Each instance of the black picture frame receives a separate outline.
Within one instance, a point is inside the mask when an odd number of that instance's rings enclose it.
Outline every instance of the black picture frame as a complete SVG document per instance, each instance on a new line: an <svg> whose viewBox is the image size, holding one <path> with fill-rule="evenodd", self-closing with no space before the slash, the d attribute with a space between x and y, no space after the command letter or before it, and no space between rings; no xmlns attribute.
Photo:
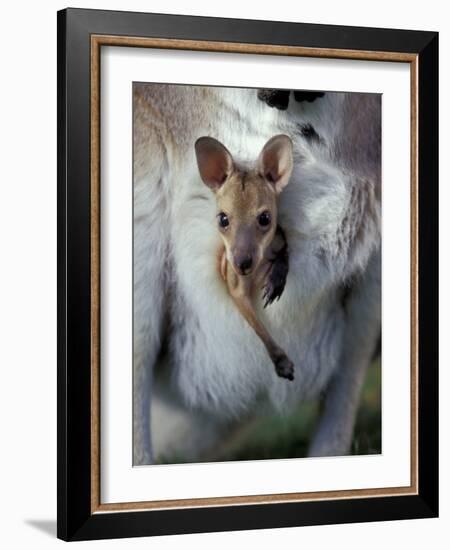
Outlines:
<svg viewBox="0 0 450 550"><path fill-rule="evenodd" d="M58 510L57 537L66 540L79 540L281 527L436 517L438 511L438 33L429 32L228 19L77 9L58 11L58 365ZM91 35L128 36L295 46L360 51L402 52L417 56L418 101L417 108L418 140L418 374L418 491L416 495L207 507L92 513L91 414L91 262L90 129Z"/></svg>

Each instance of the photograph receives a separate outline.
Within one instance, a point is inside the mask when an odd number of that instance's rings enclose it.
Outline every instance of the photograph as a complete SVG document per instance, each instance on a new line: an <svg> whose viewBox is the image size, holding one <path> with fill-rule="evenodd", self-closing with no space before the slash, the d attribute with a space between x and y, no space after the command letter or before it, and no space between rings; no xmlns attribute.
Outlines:
<svg viewBox="0 0 450 550"><path fill-rule="evenodd" d="M280 547L320 550L378 550L397 546L420 550L450 539L450 398L449 346L450 266L450 216L444 210L450 202L450 135L440 120L450 120L450 75L450 35L443 1L406 5L380 0L373 7L356 0L298 3L252 2L79 0L70 8L61 0L27 1L2 5L4 45L2 63L2 261L2 396L2 548L51 550L64 543L83 542L82 549L159 550L275 550Z"/></svg>
<svg viewBox="0 0 450 550"><path fill-rule="evenodd" d="M427 518L438 515L437 330L437 217L437 122L438 36L430 31L195 16L75 9L58 12L58 537L66 541Z"/></svg>
<svg viewBox="0 0 450 550"><path fill-rule="evenodd" d="M164 464L378 454L382 452L381 380L381 220L381 149L382 94L312 90L267 89L133 82L133 466Z"/></svg>

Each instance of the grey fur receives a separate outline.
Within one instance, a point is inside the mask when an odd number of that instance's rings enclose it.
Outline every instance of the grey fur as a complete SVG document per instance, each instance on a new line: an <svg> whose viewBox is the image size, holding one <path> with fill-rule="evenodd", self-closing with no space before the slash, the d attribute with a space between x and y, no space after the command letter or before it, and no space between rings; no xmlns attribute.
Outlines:
<svg viewBox="0 0 450 550"><path fill-rule="evenodd" d="M139 84L135 86L135 162L134 416L134 464L147 464L163 452L187 449L194 460L196 451L191 443L207 432L208 441L220 440L229 423L260 411L261 400L279 410L286 410L300 400L314 398L326 390L324 413L310 447L311 456L348 454L362 383L380 332L381 306L381 134L381 97L376 95L328 93L311 103L291 101L285 112L270 108L251 90ZM280 198L279 221L286 233L290 253L288 279L281 301L258 313L295 363L297 371L293 383L279 380L254 335L237 314L217 276L215 258L218 240L211 228L215 205L199 179L192 146L201 135L213 135L231 147L244 163L256 156L267 139L278 133L290 134L295 146L295 164L291 182ZM174 424L169 433L152 434L159 448L151 449L149 402L152 394L152 430L164 425L171 410L165 406L163 418L156 416L169 385L174 414L183 411L178 431ZM170 325L168 354L159 376L153 375L167 319ZM310 124L321 140L307 138L298 129ZM342 307L343 287L352 287ZM208 448L205 437L197 448Z"/></svg>

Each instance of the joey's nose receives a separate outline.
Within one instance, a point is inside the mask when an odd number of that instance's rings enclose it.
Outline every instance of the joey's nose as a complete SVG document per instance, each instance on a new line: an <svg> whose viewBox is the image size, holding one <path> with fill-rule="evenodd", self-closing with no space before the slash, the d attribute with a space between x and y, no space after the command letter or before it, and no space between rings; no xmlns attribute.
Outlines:
<svg viewBox="0 0 450 550"><path fill-rule="evenodd" d="M252 257L248 255L248 256L239 259L237 263L237 266L239 270L243 275L247 274L251 270L253 262Z"/></svg>

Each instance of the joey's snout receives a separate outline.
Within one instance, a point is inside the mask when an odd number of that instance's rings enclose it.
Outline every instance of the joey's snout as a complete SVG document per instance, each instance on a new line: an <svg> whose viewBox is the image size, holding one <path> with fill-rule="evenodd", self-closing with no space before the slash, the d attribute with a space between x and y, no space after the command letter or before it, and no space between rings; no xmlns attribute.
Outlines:
<svg viewBox="0 0 450 550"><path fill-rule="evenodd" d="M248 254L234 255L234 262L236 270L242 275L247 275L251 273L253 269L253 255L246 253Z"/></svg>
<svg viewBox="0 0 450 550"><path fill-rule="evenodd" d="M233 269L237 275L244 276L252 274L258 266L261 256L260 245L257 240L254 228L249 224L236 224L235 231L225 236L225 241L227 245L228 253L228 260L231 262Z"/></svg>
<svg viewBox="0 0 450 550"><path fill-rule="evenodd" d="M277 197L288 183L293 167L293 144L287 135L277 135L268 140L254 164L236 162L226 147L214 138L207 136L200 137L195 144L196 157L200 175L203 181L216 195L216 223L226 249L226 258L236 275L241 276L249 275L257 271L274 237L277 225Z"/></svg>

